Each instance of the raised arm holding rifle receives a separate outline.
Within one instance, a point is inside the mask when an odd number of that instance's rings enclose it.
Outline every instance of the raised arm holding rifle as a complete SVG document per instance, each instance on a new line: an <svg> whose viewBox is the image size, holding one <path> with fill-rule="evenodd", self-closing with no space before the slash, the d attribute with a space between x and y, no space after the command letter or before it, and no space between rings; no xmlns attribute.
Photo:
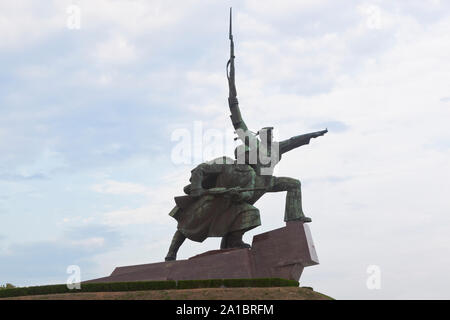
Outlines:
<svg viewBox="0 0 450 320"><path fill-rule="evenodd" d="M301 185L298 179L286 177L278 177L272 176L273 170L276 164L280 161L283 154L301 146L308 144L312 138L316 138L327 133L327 129L320 131L295 136L279 142L273 141L273 128L269 127L263 128L256 133L249 130L243 119L239 106L235 81L235 65L234 42L232 31L232 12L230 7L230 24L229 29L230 51L230 58L227 64L227 75L229 90L228 104L231 114L230 118L238 138L242 141L243 145L239 146L235 151L235 156L241 164L242 162L249 163L245 155L253 152L255 156L250 164L254 169L257 174L255 186L260 187L264 187L266 191L255 192L253 197L249 202L253 204L266 192L276 192L287 191L284 221L300 220L308 223L312 220L305 216L302 209L301 192Z"/></svg>

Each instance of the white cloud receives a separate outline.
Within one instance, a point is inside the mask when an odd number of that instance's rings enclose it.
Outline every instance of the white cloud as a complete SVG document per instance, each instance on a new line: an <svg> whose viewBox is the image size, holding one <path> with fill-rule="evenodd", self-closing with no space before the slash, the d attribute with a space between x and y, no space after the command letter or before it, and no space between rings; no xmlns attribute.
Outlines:
<svg viewBox="0 0 450 320"><path fill-rule="evenodd" d="M118 36L107 40L97 45L95 50L94 55L98 62L108 64L110 63L115 64L122 64L129 63L133 61L137 58L137 54L135 46L130 43L124 36Z"/></svg>
<svg viewBox="0 0 450 320"><path fill-rule="evenodd" d="M158 29L175 23L189 11L189 7L191 3L196 1L188 1L178 2L170 1L154 0L150 3L144 0L137 0L133 1L123 0L113 1L103 0L91 1L83 0L78 3L83 13L83 27L89 29L104 26L112 30L118 30L125 31L129 34L136 35L151 32L156 32Z"/></svg>
<svg viewBox="0 0 450 320"><path fill-rule="evenodd" d="M16 173L24 177L41 176L45 176L52 173L53 171L66 168L67 167L67 163L63 154L49 149L44 149L40 155L31 163L17 166L17 171Z"/></svg>
<svg viewBox="0 0 450 320"><path fill-rule="evenodd" d="M79 247L79 246L89 248L89 249L103 247L105 243L105 239L102 237L92 237L87 239L75 240L70 242L72 246Z"/></svg>
<svg viewBox="0 0 450 320"><path fill-rule="evenodd" d="M364 5L357 8L360 10L361 14L365 16L365 21L367 28L372 29L381 29L383 26L382 14L381 10L378 6L374 5Z"/></svg>
<svg viewBox="0 0 450 320"><path fill-rule="evenodd" d="M2 1L0 4L0 39L0 48L5 49L15 49L28 46L49 37L59 31L64 30L65 26L64 22L65 14L62 3L58 4L53 3L51 4L40 2L39 3L25 0L19 0L14 2Z"/></svg>
<svg viewBox="0 0 450 320"><path fill-rule="evenodd" d="M152 189L146 186L138 184L126 182L120 182L112 180L108 180L103 183L93 185L91 188L93 191L101 193L119 195L136 194L140 194L147 195L152 193Z"/></svg>
<svg viewBox="0 0 450 320"><path fill-rule="evenodd" d="M111 211L103 214L104 219L104 223L111 226L123 226L137 224L148 224L162 222L161 218L163 215L167 215L169 211L166 206L159 205L155 204L148 205L136 208L128 208Z"/></svg>
<svg viewBox="0 0 450 320"><path fill-rule="evenodd" d="M145 204L134 207L124 207L117 209L107 211L100 214L101 220L106 224L112 226L138 225L155 223L162 224L168 224L172 222L168 214L175 205L173 197L182 194L182 188L187 182L189 177L186 178L186 170L181 171L175 171L167 175L160 178L157 184L150 187L134 183L120 182L109 180L103 183L95 185L91 187L93 191L106 194L127 196L133 194L145 195Z"/></svg>
<svg viewBox="0 0 450 320"><path fill-rule="evenodd" d="M314 8L320 8L324 6L330 0L305 0L301 1L293 0L280 0L275 3L271 0L249 0L244 3L247 9L255 12L267 15L284 16L297 11L308 10Z"/></svg>

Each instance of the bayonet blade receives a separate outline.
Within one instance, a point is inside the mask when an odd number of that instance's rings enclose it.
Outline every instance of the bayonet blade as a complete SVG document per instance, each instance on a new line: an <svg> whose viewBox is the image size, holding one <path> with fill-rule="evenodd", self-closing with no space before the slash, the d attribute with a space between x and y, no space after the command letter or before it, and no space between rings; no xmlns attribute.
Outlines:
<svg viewBox="0 0 450 320"><path fill-rule="evenodd" d="M232 34L232 9L230 6L230 16L229 31L229 38L231 41L233 37Z"/></svg>

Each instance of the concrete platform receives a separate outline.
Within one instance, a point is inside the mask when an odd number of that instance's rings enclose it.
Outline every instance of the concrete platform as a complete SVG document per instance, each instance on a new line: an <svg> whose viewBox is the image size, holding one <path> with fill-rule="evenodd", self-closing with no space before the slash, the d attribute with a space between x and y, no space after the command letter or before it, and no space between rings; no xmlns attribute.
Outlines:
<svg viewBox="0 0 450 320"><path fill-rule="evenodd" d="M299 281L304 268L310 266L318 264L319 262L308 225L301 222L288 222L284 227L253 236L252 249L232 249L208 251L185 260L172 261L130 266L116 267L110 276L87 281L83 283L158 280L185 280L208 279L255 278L281 278Z"/></svg>

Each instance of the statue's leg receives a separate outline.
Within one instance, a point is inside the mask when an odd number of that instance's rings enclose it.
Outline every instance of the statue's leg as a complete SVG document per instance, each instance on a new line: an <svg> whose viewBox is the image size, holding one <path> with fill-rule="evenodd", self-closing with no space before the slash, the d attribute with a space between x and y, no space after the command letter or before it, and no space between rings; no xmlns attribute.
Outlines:
<svg viewBox="0 0 450 320"><path fill-rule="evenodd" d="M287 191L285 209L284 222L297 220L305 222L311 222L311 218L305 216L302 209L301 184L299 180L297 179L286 177L274 177L274 182L272 186L267 192L276 192Z"/></svg>
<svg viewBox="0 0 450 320"><path fill-rule="evenodd" d="M168 252L165 258L165 261L171 261L176 260L176 256L179 249L181 245L182 245L186 238L179 230L177 230L174 235Z"/></svg>
<svg viewBox="0 0 450 320"><path fill-rule="evenodd" d="M250 245L243 242L242 237L246 230L242 230L238 231L230 232L222 238L221 247L221 249L234 248L248 248L252 247Z"/></svg>
<svg viewBox="0 0 450 320"><path fill-rule="evenodd" d="M228 235L224 235L226 236L223 236L221 241L220 248L221 249L226 249L227 247L228 239Z"/></svg>

